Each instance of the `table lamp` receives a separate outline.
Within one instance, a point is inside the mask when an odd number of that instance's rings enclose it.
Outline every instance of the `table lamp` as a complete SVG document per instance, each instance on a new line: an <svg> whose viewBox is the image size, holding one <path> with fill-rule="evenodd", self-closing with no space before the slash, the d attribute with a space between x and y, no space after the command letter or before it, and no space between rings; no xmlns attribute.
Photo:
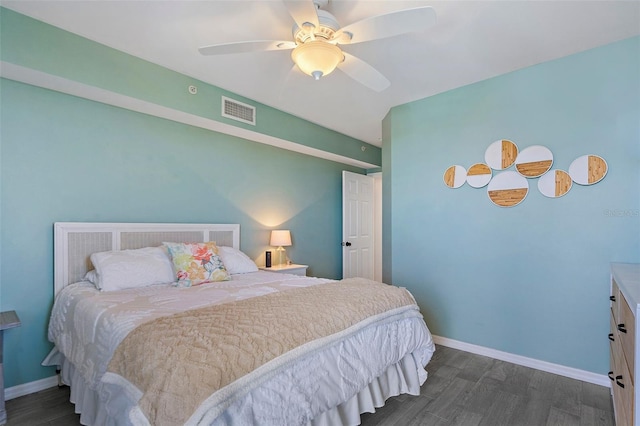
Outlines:
<svg viewBox="0 0 640 426"><path fill-rule="evenodd" d="M271 230L270 245L273 246L277 246L276 252L277 250L279 253L279 264L283 266L283 256L285 252L284 246L291 246L291 236L289 230Z"/></svg>

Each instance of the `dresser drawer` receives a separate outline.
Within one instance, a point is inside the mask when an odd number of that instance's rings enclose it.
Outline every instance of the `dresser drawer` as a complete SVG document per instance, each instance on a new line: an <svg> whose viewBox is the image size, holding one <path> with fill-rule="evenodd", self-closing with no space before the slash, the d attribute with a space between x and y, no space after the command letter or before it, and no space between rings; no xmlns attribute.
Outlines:
<svg viewBox="0 0 640 426"><path fill-rule="evenodd" d="M627 388L627 384L625 378L628 373L628 370L620 350L620 345L616 342L612 342L610 347L611 369L609 376L612 381L611 383L616 425L620 426L625 425L632 425L633 407L633 387ZM624 387L620 386L621 383Z"/></svg>
<svg viewBox="0 0 640 426"><path fill-rule="evenodd" d="M614 317L613 313L611 313L610 318L610 329L609 338L611 346L611 350L614 350L614 343L617 342L621 350L621 346L619 344L620 338L619 340L617 326L618 322L614 319ZM611 365L613 365L613 357L609 360L611 361Z"/></svg>
<svg viewBox="0 0 640 426"><path fill-rule="evenodd" d="M617 426L640 426L640 418L636 415L637 409L636 402L640 400L640 395L636 395L635 384L635 364L640 350L636 336L636 330L639 326L638 322L640 318L640 264L622 263L611 263L611 296L610 325L611 329L609 334L611 359L609 373Z"/></svg>
<svg viewBox="0 0 640 426"><path fill-rule="evenodd" d="M623 393L624 389L617 385L615 381L616 380L617 368L620 361L615 348L616 344L612 342L610 351L611 361L611 371L609 371L609 377L611 380L611 392L613 395L613 410L616 420L616 425L628 425L633 424L627 420L632 408L626 406L625 398Z"/></svg>
<svg viewBox="0 0 640 426"><path fill-rule="evenodd" d="M617 325L618 333L618 338L620 341L624 355L630 371L634 371L635 333L635 318L624 297L621 292L620 297L618 311L619 309L618 327ZM632 381L635 378L631 377Z"/></svg>
<svg viewBox="0 0 640 426"><path fill-rule="evenodd" d="M619 321L620 316L619 313L619 302L621 298L621 294L618 286L614 279L612 279L611 292L611 308L615 322Z"/></svg>

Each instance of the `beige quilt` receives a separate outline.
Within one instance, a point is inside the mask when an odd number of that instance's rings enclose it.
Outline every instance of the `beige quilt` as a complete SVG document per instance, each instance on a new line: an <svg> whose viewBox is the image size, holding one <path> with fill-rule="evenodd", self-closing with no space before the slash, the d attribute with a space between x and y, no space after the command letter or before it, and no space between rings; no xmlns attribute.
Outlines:
<svg viewBox="0 0 640 426"><path fill-rule="evenodd" d="M367 326L371 318L394 314L406 309L417 310L413 296L404 289L357 278L325 284L293 289L229 303L202 308L152 320L137 327L118 346L108 366L108 372L120 376L138 389L142 395L139 404L140 409L151 425L170 425L185 424L200 405L211 396L257 369L268 367L289 352L301 346L346 330L357 330Z"/></svg>

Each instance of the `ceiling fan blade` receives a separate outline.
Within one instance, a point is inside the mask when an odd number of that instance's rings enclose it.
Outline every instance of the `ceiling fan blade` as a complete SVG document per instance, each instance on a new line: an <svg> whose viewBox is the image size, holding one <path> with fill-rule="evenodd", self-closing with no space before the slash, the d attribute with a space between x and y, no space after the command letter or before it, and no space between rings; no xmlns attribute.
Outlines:
<svg viewBox="0 0 640 426"><path fill-rule="evenodd" d="M426 6L417 8L403 10L375 16L358 21L342 28L335 34L334 39L337 39L339 44L344 44L348 43L352 44L390 37L411 32L425 29L436 23L436 13L432 7Z"/></svg>
<svg viewBox="0 0 640 426"><path fill-rule="evenodd" d="M343 62L338 65L338 68L353 79L367 87L377 92L381 92L390 86L390 81L378 71L366 62L358 58L343 51L345 58Z"/></svg>
<svg viewBox="0 0 640 426"><path fill-rule="evenodd" d="M283 2L299 28L304 28L306 23L312 24L315 28L319 28L319 21L316 7L312 0L283 0Z"/></svg>
<svg viewBox="0 0 640 426"><path fill-rule="evenodd" d="M203 55L220 55L246 53L260 51L281 50L292 49L296 47L296 43L289 41L261 40L255 40L213 45L201 47L197 50Z"/></svg>

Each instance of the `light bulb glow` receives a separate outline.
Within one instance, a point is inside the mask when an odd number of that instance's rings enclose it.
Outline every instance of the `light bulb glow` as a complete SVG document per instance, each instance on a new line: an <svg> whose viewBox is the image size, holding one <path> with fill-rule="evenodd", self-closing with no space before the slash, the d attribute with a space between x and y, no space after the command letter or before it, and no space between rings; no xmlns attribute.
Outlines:
<svg viewBox="0 0 640 426"><path fill-rule="evenodd" d="M299 45L292 51L291 56L294 62L302 72L313 77L317 80L322 76L325 76L334 71L338 64L344 60L344 56L339 47L327 42L319 40L314 40Z"/></svg>

